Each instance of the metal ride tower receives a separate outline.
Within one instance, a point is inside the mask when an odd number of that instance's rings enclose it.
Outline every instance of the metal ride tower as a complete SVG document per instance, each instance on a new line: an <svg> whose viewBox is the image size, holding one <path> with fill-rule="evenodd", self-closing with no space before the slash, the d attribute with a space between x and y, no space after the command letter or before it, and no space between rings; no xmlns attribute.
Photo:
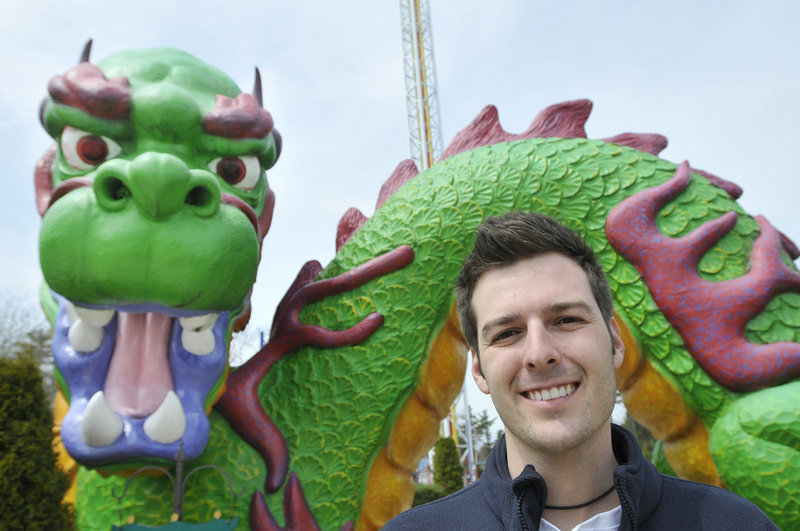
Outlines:
<svg viewBox="0 0 800 531"><path fill-rule="evenodd" d="M439 107L428 0L400 0L400 7L402 23L402 36L404 55L404 64L410 151L411 157L422 171L432 166L443 150L439 113Z"/></svg>
<svg viewBox="0 0 800 531"><path fill-rule="evenodd" d="M400 4L402 36L410 152L411 158L417 165L419 170L423 171L431 167L442 154L443 148L435 67L429 5L428 0L400 0ZM455 405L451 406L450 416L442 421L440 428L440 435L453 437L460 448L464 450L461 460L466 462L470 482L475 481L474 451L471 438L470 413L466 392L462 390L461 396L464 402L467 433L465 434L466 444L459 444L457 429Z"/></svg>

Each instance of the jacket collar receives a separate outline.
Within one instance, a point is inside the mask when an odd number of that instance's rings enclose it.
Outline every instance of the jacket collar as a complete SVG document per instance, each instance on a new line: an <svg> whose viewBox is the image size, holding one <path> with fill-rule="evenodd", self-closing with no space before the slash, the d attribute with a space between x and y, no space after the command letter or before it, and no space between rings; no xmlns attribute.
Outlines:
<svg viewBox="0 0 800 531"><path fill-rule="evenodd" d="M547 490L544 479L537 473L532 465L527 465L519 476L512 480L508 470L505 436L502 436L491 452L486 462L486 469L480 479L483 486L483 493L487 504L498 519L502 521L505 530L538 530Z"/></svg>
<svg viewBox="0 0 800 531"><path fill-rule="evenodd" d="M487 459L485 471L480 480L483 485L483 494L486 502L498 519L502 521L505 529L520 530L526 528L531 531L537 531L547 495L547 489L544 479L537 473L532 465L527 465L520 476L512 480L508 471L506 443L503 435L495 446ZM611 431L613 451L619 464L614 473L614 481L620 500L623 512L621 529L637 529L639 522L647 519L655 510L661 495L660 473L643 456L637 441L631 433L622 427L612 424Z"/></svg>
<svg viewBox="0 0 800 531"><path fill-rule="evenodd" d="M625 428L612 424L612 447L619 465L614 472L614 481L620 500L623 512L622 524L619 529L637 529L640 521L645 521L657 508L661 495L661 477L657 469L643 457L641 450L634 436Z"/></svg>

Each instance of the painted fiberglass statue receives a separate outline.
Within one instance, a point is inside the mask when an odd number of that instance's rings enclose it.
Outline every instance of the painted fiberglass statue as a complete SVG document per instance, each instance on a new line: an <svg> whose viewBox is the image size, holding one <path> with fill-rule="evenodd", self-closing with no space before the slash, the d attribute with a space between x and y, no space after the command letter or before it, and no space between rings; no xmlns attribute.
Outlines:
<svg viewBox="0 0 800 531"><path fill-rule="evenodd" d="M349 209L338 226L336 258L325 268L313 261L302 268L277 310L269 343L241 368L227 367L230 335L247 324L262 241L270 226L275 198L264 175L280 155L281 140L261 102L259 81L253 94L244 94L225 73L173 48L125 51L92 65L87 51L78 65L51 80L39 118L55 142L36 167L37 206L42 217L40 260L45 282L40 297L54 328L53 350L60 393L57 411L64 467L72 467L79 528L95 529L121 523L111 491L121 491L131 470L148 465L169 466L182 447L190 470L210 463L223 467L246 495L235 501L219 476L197 474L183 506L183 521L206 522L220 509L258 529L376 529L412 502L414 468L437 438L437 425L461 388L467 354L453 310L452 285L482 219L511 210L539 211L566 222L592 245L609 276L627 355L616 379L629 411L663 442L654 458L661 468L684 477L726 487L754 501L782 528L800 525L800 445L795 429L800 397L800 278L793 264L798 249L763 218L748 216L736 202L739 187L705 172L657 158L667 141L659 135L625 134L603 140L588 140L583 127L592 108L586 99L548 107L519 136L503 131L491 106L454 139L437 165L420 174L409 160L401 163L383 186L372 218ZM143 524L166 524L172 511L172 488L166 476L141 476L132 481L120 509Z"/></svg>

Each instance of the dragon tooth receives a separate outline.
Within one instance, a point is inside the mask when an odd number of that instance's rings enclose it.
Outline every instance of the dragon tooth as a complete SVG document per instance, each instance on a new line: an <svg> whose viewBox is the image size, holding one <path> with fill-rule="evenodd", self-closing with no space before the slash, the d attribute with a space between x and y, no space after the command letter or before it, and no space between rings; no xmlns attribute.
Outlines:
<svg viewBox="0 0 800 531"><path fill-rule="evenodd" d="M78 314L77 316L76 308L72 302L65 300L64 305L66 311L69 319L69 323L73 323L79 319Z"/></svg>
<svg viewBox="0 0 800 531"><path fill-rule="evenodd" d="M179 399L174 391L170 390L167 394L164 400L157 410L145 420L143 428L148 437L154 441L163 444L168 444L176 441L182 437L184 433L186 425L184 411Z"/></svg>
<svg viewBox="0 0 800 531"><path fill-rule="evenodd" d="M215 323L219 314L217 313L210 313L191 317L185 317L178 319L182 328L197 332L212 327Z"/></svg>
<svg viewBox="0 0 800 531"><path fill-rule="evenodd" d="M106 446L114 442L122 432L123 428L123 423L117 414L113 412L106 401L103 391L97 391L90 399L84 412L81 427L81 431L84 442L89 446L96 447Z"/></svg>
<svg viewBox="0 0 800 531"><path fill-rule="evenodd" d="M104 333L103 327L95 327L79 318L72 323L69 328L68 335L69 342L76 352L87 353L96 351L102 344Z"/></svg>
<svg viewBox="0 0 800 531"><path fill-rule="evenodd" d="M114 316L114 310L108 309L91 309L78 307L74 307L74 310L80 320L94 327L101 328L108 324Z"/></svg>
<svg viewBox="0 0 800 531"><path fill-rule="evenodd" d="M184 349L190 353L199 356L204 356L213 352L215 347L215 340L213 332L210 328L196 331L188 329L183 329L181 337L181 341Z"/></svg>

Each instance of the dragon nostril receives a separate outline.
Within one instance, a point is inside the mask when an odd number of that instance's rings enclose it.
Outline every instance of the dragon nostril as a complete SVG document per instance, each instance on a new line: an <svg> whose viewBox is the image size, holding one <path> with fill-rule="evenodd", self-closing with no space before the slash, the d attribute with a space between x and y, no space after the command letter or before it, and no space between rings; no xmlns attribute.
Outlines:
<svg viewBox="0 0 800 531"><path fill-rule="evenodd" d="M108 197L115 201L123 200L129 198L131 195L130 189L118 178L110 178L103 184Z"/></svg>
<svg viewBox="0 0 800 531"><path fill-rule="evenodd" d="M99 204L104 208L112 211L120 209L125 205L132 196L132 192L121 177L111 174L101 174L96 177L94 183L95 194Z"/></svg>
<svg viewBox="0 0 800 531"><path fill-rule="evenodd" d="M205 207L215 200L212 193L205 186L195 186L190 190L186 196L185 203L188 205L198 207Z"/></svg>
<svg viewBox="0 0 800 531"><path fill-rule="evenodd" d="M205 218L213 216L218 210L221 199L221 192L215 178L211 177L208 172L198 171L194 171L191 178L193 184L184 197L184 204L192 210L195 215Z"/></svg>

